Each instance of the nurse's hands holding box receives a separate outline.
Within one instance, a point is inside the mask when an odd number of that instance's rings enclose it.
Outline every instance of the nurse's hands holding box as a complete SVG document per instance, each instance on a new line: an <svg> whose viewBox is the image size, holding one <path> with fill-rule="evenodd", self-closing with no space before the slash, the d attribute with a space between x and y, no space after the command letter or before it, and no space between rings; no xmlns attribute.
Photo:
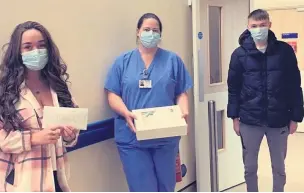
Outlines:
<svg viewBox="0 0 304 193"><path fill-rule="evenodd" d="M162 138L177 137L187 135L187 125L186 121L188 113L186 111L182 112L180 107L177 104L172 106L167 106L151 108L138 109L131 111L139 118L134 121L136 128L136 136L138 141L144 140L157 139Z"/></svg>
<svg viewBox="0 0 304 193"><path fill-rule="evenodd" d="M136 119L136 116L132 113L133 112L127 111L124 116L125 119L129 128L130 128L135 134L136 130L134 123L134 119Z"/></svg>
<svg viewBox="0 0 304 193"><path fill-rule="evenodd" d="M189 133L189 129L188 120L189 113L187 112L182 112L182 117L185 121L187 124L187 133Z"/></svg>

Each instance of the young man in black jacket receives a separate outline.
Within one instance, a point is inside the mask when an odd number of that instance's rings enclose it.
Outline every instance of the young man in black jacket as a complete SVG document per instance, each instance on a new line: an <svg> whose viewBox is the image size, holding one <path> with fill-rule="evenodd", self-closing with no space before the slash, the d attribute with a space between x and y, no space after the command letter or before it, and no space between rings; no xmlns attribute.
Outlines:
<svg viewBox="0 0 304 193"><path fill-rule="evenodd" d="M270 30L271 24L268 13L264 10L259 9L252 12L248 17L248 29L240 36L239 41L240 46L232 54L229 68L228 79L228 90L229 94L228 109L228 117L233 119L233 123L236 134L240 136L243 148L243 159L245 167L245 178L248 192L258 192L258 180L257 176L258 164L258 155L262 138L266 135L267 140L270 152L273 177L273 191L284 191L284 187L286 182L285 163L284 165L287 149L287 139L289 134L293 134L297 129L297 123L302 121L303 117L303 97L301 85L301 79L296 57L292 47L286 43L277 40L274 33Z"/></svg>

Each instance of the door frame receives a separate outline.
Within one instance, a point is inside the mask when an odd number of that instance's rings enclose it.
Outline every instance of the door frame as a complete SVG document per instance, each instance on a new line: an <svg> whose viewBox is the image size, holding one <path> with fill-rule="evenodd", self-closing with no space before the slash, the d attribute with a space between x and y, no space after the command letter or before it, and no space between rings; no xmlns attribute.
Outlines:
<svg viewBox="0 0 304 193"><path fill-rule="evenodd" d="M193 80L195 85L200 85L193 88L194 96L194 112L195 134L196 168L197 192L211 192L210 165L210 156L209 151L210 145L209 132L208 128L202 129L198 127L201 121L208 121L208 117L202 120L202 114L200 106L202 106L202 103L208 102L204 100L205 90L205 74L203 73L205 68L205 61L202 57L208 45L201 47L201 41L205 41L205 36L200 39L198 37L198 32L200 32L202 23L208 21L204 20L202 21L199 19L201 15L200 9L201 5L200 0L191 0L192 10L192 26L193 52L193 68L194 76ZM203 36L205 35L203 32Z"/></svg>
<svg viewBox="0 0 304 193"><path fill-rule="evenodd" d="M202 0L188 0L188 5L192 7L192 20L193 58L193 66L194 78L193 76L194 85L200 85L193 88L194 96L194 113L195 133L196 167L197 192L210 192L211 188L210 169L210 161L209 146L210 148L209 129L207 128L198 128L202 121L208 121L208 117L202 118L205 112L202 110L202 106L206 107L208 102L205 99L205 89L206 73L204 73L206 69L206 60L202 57L208 48L208 43L204 44L200 41L206 41L204 36L201 40L198 36L198 32L202 31L201 24L206 26L208 21L206 19L200 20L201 13L200 9ZM249 4L248 10L251 11L253 4L252 0L248 0Z"/></svg>
<svg viewBox="0 0 304 193"><path fill-rule="evenodd" d="M194 85L200 85L199 87L195 86L193 89L194 97L194 116L195 134L196 168L196 172L197 192L210 192L211 188L210 179L210 155L205 151L209 149L209 139L208 137L203 140L201 139L205 136L209 136L209 131L205 128L205 132L199 131L198 127L200 119L200 109L199 107L200 99L204 93L204 84L200 84L200 80L204 78L204 74L200 73L203 66L199 57L201 52L200 42L197 38L198 33L200 28L200 20L198 19L200 16L200 0L188 0L188 1L192 7L192 24L193 58L193 73L194 71L193 79ZM203 157L206 160L202 163L201 161Z"/></svg>

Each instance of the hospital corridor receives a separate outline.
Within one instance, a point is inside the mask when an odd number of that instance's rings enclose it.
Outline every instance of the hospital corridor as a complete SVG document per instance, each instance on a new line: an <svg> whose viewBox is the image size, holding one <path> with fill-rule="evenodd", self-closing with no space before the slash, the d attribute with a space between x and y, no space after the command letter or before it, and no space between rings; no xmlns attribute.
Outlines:
<svg viewBox="0 0 304 193"><path fill-rule="evenodd" d="M288 192L302 192L304 188L304 185L302 181L302 171L304 170L303 166L304 156L302 156L302 147L304 144L304 133L296 133L288 139L288 149L286 161L286 167L287 181L285 191ZM272 175L271 168L270 162L269 152L266 140L264 139L262 143L259 158L259 172L258 170L260 191L263 192L272 192ZM226 192L245 192L246 190L245 184L242 184L228 190Z"/></svg>
<svg viewBox="0 0 304 193"><path fill-rule="evenodd" d="M0 192L259 192L304 192L304 106L303 102L304 68L304 0L85 0L0 0Z"/></svg>

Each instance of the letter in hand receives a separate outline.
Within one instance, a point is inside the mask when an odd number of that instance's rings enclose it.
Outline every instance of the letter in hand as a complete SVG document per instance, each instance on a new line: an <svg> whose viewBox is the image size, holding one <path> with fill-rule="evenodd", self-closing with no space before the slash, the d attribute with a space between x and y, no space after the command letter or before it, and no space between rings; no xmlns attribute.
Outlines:
<svg viewBox="0 0 304 193"><path fill-rule="evenodd" d="M59 126L55 126L57 127L54 127L43 129L40 131L36 132L32 134L32 140L31 138L32 144L33 145L42 145L51 144L55 144L60 137L61 136L61 132L63 128Z"/></svg>

